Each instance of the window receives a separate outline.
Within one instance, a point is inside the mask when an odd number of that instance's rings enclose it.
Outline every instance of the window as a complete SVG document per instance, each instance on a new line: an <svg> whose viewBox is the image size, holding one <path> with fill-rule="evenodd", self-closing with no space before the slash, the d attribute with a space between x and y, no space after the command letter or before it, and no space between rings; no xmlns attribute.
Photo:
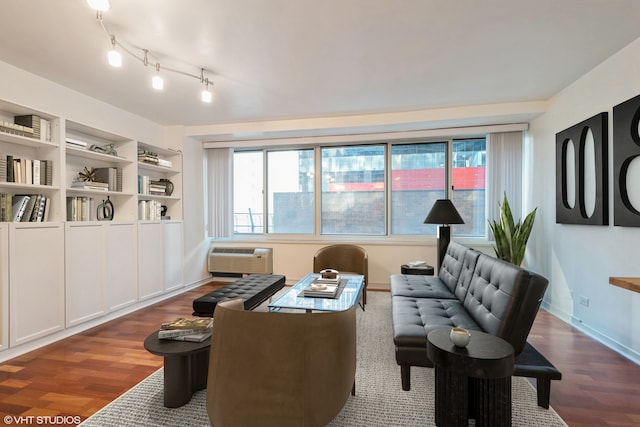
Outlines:
<svg viewBox="0 0 640 427"><path fill-rule="evenodd" d="M417 143L381 144L234 152L234 233L265 233L314 234L317 230L324 235L434 235L437 225L423 223L436 199L451 197L466 224L453 225L453 234L461 236L486 236L485 195L486 143L484 138Z"/></svg>
<svg viewBox="0 0 640 427"><path fill-rule="evenodd" d="M399 235L418 234L435 234L437 225L423 223L435 201L446 197L447 157L447 142L393 145L391 157L391 233Z"/></svg>
<svg viewBox="0 0 640 427"><path fill-rule="evenodd" d="M234 233L264 233L263 170L263 151L251 151L249 152L234 152L233 184L234 188L233 201Z"/></svg>
<svg viewBox="0 0 640 427"><path fill-rule="evenodd" d="M454 235L477 236L485 236L486 232L485 196L486 170L486 140L482 138L469 140L454 140L452 146L453 167L452 172L452 181L453 192L452 201L466 223L452 226Z"/></svg>
<svg viewBox="0 0 640 427"><path fill-rule="evenodd" d="M370 145L365 146L333 147L321 148L321 173L322 179L321 212L321 234L347 234L385 235L385 145Z"/></svg>
<svg viewBox="0 0 640 427"><path fill-rule="evenodd" d="M315 215L315 192L314 149L303 149L301 150L275 151L267 151L267 179L268 197L267 202L268 222L268 233L314 233Z"/></svg>

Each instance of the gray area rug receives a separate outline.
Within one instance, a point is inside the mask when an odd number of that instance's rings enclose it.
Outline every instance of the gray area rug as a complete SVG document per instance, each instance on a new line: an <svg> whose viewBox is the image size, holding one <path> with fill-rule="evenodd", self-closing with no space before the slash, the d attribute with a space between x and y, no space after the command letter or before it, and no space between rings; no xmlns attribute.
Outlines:
<svg viewBox="0 0 640 427"><path fill-rule="evenodd" d="M358 358L356 376L356 396L351 396L342 411L329 426L434 426L434 387L433 368L412 368L411 391L401 390L400 369L395 360L391 326L390 294L381 292L369 292L366 311L357 310ZM167 426L195 427L210 426L205 407L205 390L197 392L189 403L179 408L164 408L163 403L163 371L160 369L81 424L85 427L104 426ZM513 426L567 426L553 409L545 409L537 406L535 389L525 378L513 377Z"/></svg>

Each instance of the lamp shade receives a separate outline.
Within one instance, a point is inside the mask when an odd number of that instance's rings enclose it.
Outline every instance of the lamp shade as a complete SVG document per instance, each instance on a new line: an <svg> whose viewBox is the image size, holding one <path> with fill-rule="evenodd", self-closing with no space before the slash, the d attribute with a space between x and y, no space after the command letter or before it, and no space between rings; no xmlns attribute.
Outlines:
<svg viewBox="0 0 640 427"><path fill-rule="evenodd" d="M464 221L453 204L450 199L437 199L428 215L424 221L425 224L464 224Z"/></svg>

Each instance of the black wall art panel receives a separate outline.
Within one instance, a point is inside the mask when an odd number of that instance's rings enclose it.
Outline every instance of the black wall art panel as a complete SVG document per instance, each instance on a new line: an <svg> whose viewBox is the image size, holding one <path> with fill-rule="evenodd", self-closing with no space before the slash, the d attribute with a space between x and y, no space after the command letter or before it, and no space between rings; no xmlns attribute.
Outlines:
<svg viewBox="0 0 640 427"><path fill-rule="evenodd" d="M609 220L608 216L608 133L607 129L608 113L603 112L556 134L556 223L591 225L608 225ZM595 207L590 216L586 206L585 187L586 181L585 170L589 169L585 161L585 145L590 130L593 137L594 150L595 188ZM571 142L573 146L575 163L574 167L575 175L575 203L571 203L569 196L567 165L568 152Z"/></svg>
<svg viewBox="0 0 640 427"><path fill-rule="evenodd" d="M614 225L627 226L640 226L640 213L636 207L632 206L629 197L629 184L627 176L629 168L634 159L640 155L640 137L638 128L640 117L640 95L613 107L613 132L614 152L613 156L614 178ZM640 182L634 183L636 191L640 191Z"/></svg>

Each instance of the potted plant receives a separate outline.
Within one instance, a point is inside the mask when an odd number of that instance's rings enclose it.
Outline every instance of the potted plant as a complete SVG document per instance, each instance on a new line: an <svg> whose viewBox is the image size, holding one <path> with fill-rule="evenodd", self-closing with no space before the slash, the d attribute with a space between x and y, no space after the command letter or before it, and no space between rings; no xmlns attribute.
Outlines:
<svg viewBox="0 0 640 427"><path fill-rule="evenodd" d="M537 209L536 208L528 214L523 222L515 222L505 193L503 201L500 208L500 222L490 219L489 224L494 237L495 243L494 250L497 258L505 260L516 265L520 265L524 257L527 242L533 226Z"/></svg>

